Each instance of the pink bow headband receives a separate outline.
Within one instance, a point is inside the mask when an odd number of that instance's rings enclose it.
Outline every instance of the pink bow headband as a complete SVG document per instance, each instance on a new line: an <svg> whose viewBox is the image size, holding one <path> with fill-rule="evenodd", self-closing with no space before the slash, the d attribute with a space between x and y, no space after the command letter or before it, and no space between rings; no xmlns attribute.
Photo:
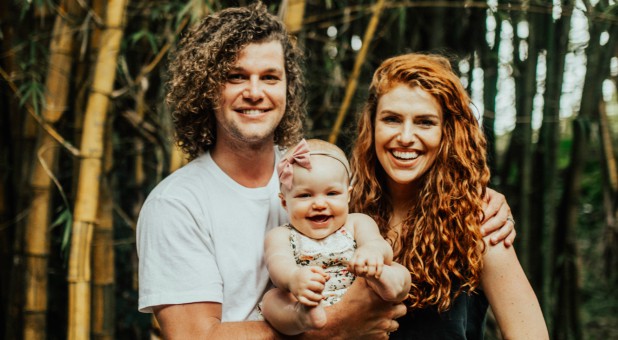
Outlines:
<svg viewBox="0 0 618 340"><path fill-rule="evenodd" d="M322 155L333 158L341 163L344 167L349 177L350 172L347 165L337 156L327 152L318 151L314 152L310 152L308 144L306 140L302 139L291 154L281 160L277 165L277 170L279 177L280 183L285 186L288 190L291 189L293 180L293 164L296 164L306 169L311 170L310 155Z"/></svg>

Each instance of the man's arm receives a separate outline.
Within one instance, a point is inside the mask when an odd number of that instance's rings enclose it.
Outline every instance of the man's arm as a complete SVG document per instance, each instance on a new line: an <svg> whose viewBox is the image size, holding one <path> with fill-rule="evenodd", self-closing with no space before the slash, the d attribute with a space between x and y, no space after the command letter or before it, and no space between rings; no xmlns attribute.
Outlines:
<svg viewBox="0 0 618 340"><path fill-rule="evenodd" d="M258 321L236 322L221 322L222 309L221 304L212 302L201 302L196 303L173 305L167 305L154 307L154 313L161 327L163 338L167 340L180 339L277 339L282 339L282 336L269 326L266 322Z"/></svg>
<svg viewBox="0 0 618 340"><path fill-rule="evenodd" d="M484 219L481 226L481 233L485 236L490 235L489 242L493 245L502 241L507 248L512 245L516 235L515 227L510 208L507 203L505 196L487 187L487 192L484 198L485 202L483 209L484 215Z"/></svg>
<svg viewBox="0 0 618 340"><path fill-rule="evenodd" d="M394 332L400 325L394 320L406 314L406 308L403 304L383 301L363 279L358 277L340 301L335 305L326 308L327 318L327 324L322 329L301 334L296 338L301 339L388 339L387 332ZM221 322L221 304L209 302L175 305L167 305L154 307L154 313L160 325L164 339L190 339L197 338L220 339L282 339L282 335L278 333L265 322Z"/></svg>

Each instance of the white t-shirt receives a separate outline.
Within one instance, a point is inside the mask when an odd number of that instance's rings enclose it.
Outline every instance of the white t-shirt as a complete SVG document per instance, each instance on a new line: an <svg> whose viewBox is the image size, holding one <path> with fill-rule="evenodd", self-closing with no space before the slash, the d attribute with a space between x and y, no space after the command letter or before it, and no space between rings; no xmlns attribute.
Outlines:
<svg viewBox="0 0 618 340"><path fill-rule="evenodd" d="M263 259L263 246L266 232L272 228L287 223L288 218L278 199L279 184L275 169L267 187L247 188L237 183L221 170L212 159L209 153L205 153L166 178L150 193L141 210L137 227L137 248L139 259L139 311L152 313L152 307L164 304L179 304L195 302L217 302L222 304L222 321L238 321L259 319L256 306L269 284L269 275ZM277 162L281 154L276 151Z"/></svg>

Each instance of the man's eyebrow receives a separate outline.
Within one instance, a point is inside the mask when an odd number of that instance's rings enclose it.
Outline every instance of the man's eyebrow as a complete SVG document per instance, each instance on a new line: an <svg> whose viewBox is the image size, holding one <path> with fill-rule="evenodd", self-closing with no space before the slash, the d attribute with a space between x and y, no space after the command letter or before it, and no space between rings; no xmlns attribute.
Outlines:
<svg viewBox="0 0 618 340"><path fill-rule="evenodd" d="M272 67L274 68L270 68L266 70L266 73L278 73L276 72L283 73L284 71L284 69L277 67Z"/></svg>
<svg viewBox="0 0 618 340"><path fill-rule="evenodd" d="M282 68L276 67L272 67L263 71L262 73L284 73L284 69ZM232 71L236 72L240 72L245 71L245 68L244 68L240 66L232 66L229 71L232 72Z"/></svg>

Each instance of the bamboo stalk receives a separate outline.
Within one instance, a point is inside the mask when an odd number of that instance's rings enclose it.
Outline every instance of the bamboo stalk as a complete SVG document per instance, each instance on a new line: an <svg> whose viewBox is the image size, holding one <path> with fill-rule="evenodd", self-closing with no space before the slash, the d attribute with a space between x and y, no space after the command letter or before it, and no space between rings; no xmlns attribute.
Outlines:
<svg viewBox="0 0 618 340"><path fill-rule="evenodd" d="M24 326L23 333L24 339L44 339L46 331L47 295L47 268L49 249L50 204L52 184L48 171L53 168L57 158L57 144L51 136L40 128L36 149L41 150L39 159L33 162L33 170L30 180L30 190L32 194L32 199L29 213L26 221L24 235L25 275L25 297L23 309L23 316ZM78 4L71 0L66 0L61 5L55 21L52 40L50 44L50 55L45 87L45 105L42 113L43 121L51 126L59 120L65 110L68 96L72 59L74 23L68 21L80 14Z"/></svg>
<svg viewBox="0 0 618 340"><path fill-rule="evenodd" d="M280 14L287 29L291 33L296 33L302 29L303 23L303 19L305 10L306 0L282 0L282 13Z"/></svg>
<svg viewBox="0 0 618 340"><path fill-rule="evenodd" d="M35 162L30 184L32 196L30 211L26 221L24 238L25 274L24 280L25 297L23 309L23 333L24 339L44 339L46 330L47 296L47 266L49 250L49 238L48 227L50 223L50 213L51 181L41 162L49 165L55 163L57 148L53 147L54 142L48 134L42 133L39 140L48 151L42 153L40 161Z"/></svg>
<svg viewBox="0 0 618 340"><path fill-rule="evenodd" d="M329 138L329 142L336 143L339 134L349 106L357 86L358 78L360 74L362 64L364 63L371 41L373 38L381 13L386 1L384 0L379 0L373 8L373 14L368 25L362 42L362 46L356 58L352 74L349 79L344 99L339 111L334 125Z"/></svg>
<svg viewBox="0 0 618 340"><path fill-rule="evenodd" d="M113 166L112 124L108 121L106 131L104 159L103 164L105 180L102 181L98 214L99 223L95 227L92 249L93 282L92 287L93 291L92 302L92 338L99 340L109 340L114 339L115 313L114 282L115 273L114 269L113 224L113 198L110 181L108 175L111 171Z"/></svg>
<svg viewBox="0 0 618 340"><path fill-rule="evenodd" d="M174 145L172 145L171 151L170 162L169 173L173 172L181 167L187 163L187 161L185 157L184 158L184 154L178 146L174 143Z"/></svg>
<svg viewBox="0 0 618 340"><path fill-rule="evenodd" d="M99 196L101 168L103 149L103 139L109 101L109 96L112 91L116 73L117 58L123 33L122 26L128 0L110 0L107 4L105 27L101 37L101 47L98 54L91 91L89 95L85 116L81 146L82 154L74 214L68 273L69 297L68 340L88 339L90 335L90 305L91 291L90 287L91 275L90 261L93 226L96 222Z"/></svg>

